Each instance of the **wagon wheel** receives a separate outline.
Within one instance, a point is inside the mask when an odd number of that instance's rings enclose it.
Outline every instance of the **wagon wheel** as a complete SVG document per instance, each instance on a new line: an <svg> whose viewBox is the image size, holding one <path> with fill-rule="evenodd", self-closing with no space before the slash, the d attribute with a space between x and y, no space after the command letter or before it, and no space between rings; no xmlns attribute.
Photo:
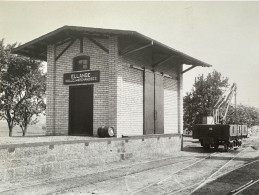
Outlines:
<svg viewBox="0 0 259 195"><path fill-rule="evenodd" d="M226 143L224 146L225 152L228 152L229 151L229 147Z"/></svg>
<svg viewBox="0 0 259 195"><path fill-rule="evenodd" d="M214 145L214 149L218 150L219 146L219 144L218 139Z"/></svg>
<svg viewBox="0 0 259 195"><path fill-rule="evenodd" d="M198 140L200 141L201 146L204 146L203 141L202 139Z"/></svg>

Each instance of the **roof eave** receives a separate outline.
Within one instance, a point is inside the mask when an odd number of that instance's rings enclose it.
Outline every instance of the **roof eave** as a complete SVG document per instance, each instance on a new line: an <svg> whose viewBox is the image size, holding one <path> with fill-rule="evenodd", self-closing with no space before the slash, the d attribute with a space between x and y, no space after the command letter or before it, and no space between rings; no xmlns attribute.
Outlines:
<svg viewBox="0 0 259 195"><path fill-rule="evenodd" d="M161 43L135 31L121 30L108 29L94 28L85 27L69 26L64 26L57 29L37 38L24 44L17 47L12 50L12 53L23 55L28 55L26 56L31 57L27 52L21 51L26 48L28 48L27 49L34 45L39 44L37 43L42 42L46 45L50 44L54 44L54 41L50 39L57 34L62 32L63 31L70 31L68 30L77 31L85 31L95 33L113 34L120 35L128 35L135 36L141 39L152 42L153 42L154 47L156 45L167 50L169 54L170 53L178 55L185 59L186 64L188 64L196 66L211 67L212 65L206 63L201 61L181 52ZM34 55L33 57L35 57L45 61L47 60L47 56ZM31 48L32 53L33 52L33 48Z"/></svg>
<svg viewBox="0 0 259 195"><path fill-rule="evenodd" d="M213 66L209 64L197 59L190 56L182 52L172 48L158 41L152 39L140 33L136 32L135 32L137 36L143 39L149 40L149 41L153 42L154 45L158 45L164 48L169 50L174 53L183 57L189 61L190 65L206 67L211 67Z"/></svg>

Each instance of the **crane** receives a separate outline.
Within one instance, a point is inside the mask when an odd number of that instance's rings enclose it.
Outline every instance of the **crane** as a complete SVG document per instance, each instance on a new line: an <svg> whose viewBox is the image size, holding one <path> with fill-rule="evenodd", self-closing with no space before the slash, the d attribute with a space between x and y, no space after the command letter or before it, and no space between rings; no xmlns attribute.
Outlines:
<svg viewBox="0 0 259 195"><path fill-rule="evenodd" d="M243 124L226 124L226 118L229 106L234 95L235 97L235 119L236 117L236 95L237 87L236 83L234 83L218 100L213 108L213 117L213 121L201 124L195 124L192 130L192 135L193 139L198 139L205 150L209 149L212 145L216 149L218 149L219 145L224 145L225 150L228 151L228 148L232 148L236 149L238 147L242 145L242 139L247 137L248 132L247 129L247 125Z"/></svg>
<svg viewBox="0 0 259 195"><path fill-rule="evenodd" d="M213 109L213 115L214 123L217 124L226 124L226 118L229 106L233 97L234 94L235 98L235 115L236 113L236 97L237 87L236 83L232 83L234 84L226 91L225 92L220 98L214 106Z"/></svg>

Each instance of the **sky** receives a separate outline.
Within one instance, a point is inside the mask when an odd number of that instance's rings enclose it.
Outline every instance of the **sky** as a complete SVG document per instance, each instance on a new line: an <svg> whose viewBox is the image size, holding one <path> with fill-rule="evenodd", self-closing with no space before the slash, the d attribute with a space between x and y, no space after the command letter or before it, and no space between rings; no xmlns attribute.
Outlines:
<svg viewBox="0 0 259 195"><path fill-rule="evenodd" d="M157 2L152 1L136 2L119 1L113 2L88 1L78 2L30 2L22 2L0 1L0 39L4 38L6 43L25 43L65 25L92 27L127 30L133 30L150 37L171 47L212 65L212 68L205 68L201 67L195 68L184 74L184 94L192 89L195 77L203 73L205 75L214 69L220 72L224 76L229 78L229 83L237 82L237 102L243 104L251 106L259 107L259 2L255 1L251 2L230 1L232 2L198 2L194 1L190 2L185 1L183 2L165 1Z"/></svg>

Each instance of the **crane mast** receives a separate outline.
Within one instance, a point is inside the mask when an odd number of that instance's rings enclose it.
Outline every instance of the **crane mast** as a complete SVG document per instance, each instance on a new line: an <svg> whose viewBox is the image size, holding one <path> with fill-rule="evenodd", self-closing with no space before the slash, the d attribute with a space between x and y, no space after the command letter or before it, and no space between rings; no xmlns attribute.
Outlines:
<svg viewBox="0 0 259 195"><path fill-rule="evenodd" d="M236 113L236 96L237 86L234 82L230 89L227 90L220 98L214 106L213 109L213 115L214 123L217 124L226 124L226 118L229 106L233 97L234 94L235 96L235 115Z"/></svg>

